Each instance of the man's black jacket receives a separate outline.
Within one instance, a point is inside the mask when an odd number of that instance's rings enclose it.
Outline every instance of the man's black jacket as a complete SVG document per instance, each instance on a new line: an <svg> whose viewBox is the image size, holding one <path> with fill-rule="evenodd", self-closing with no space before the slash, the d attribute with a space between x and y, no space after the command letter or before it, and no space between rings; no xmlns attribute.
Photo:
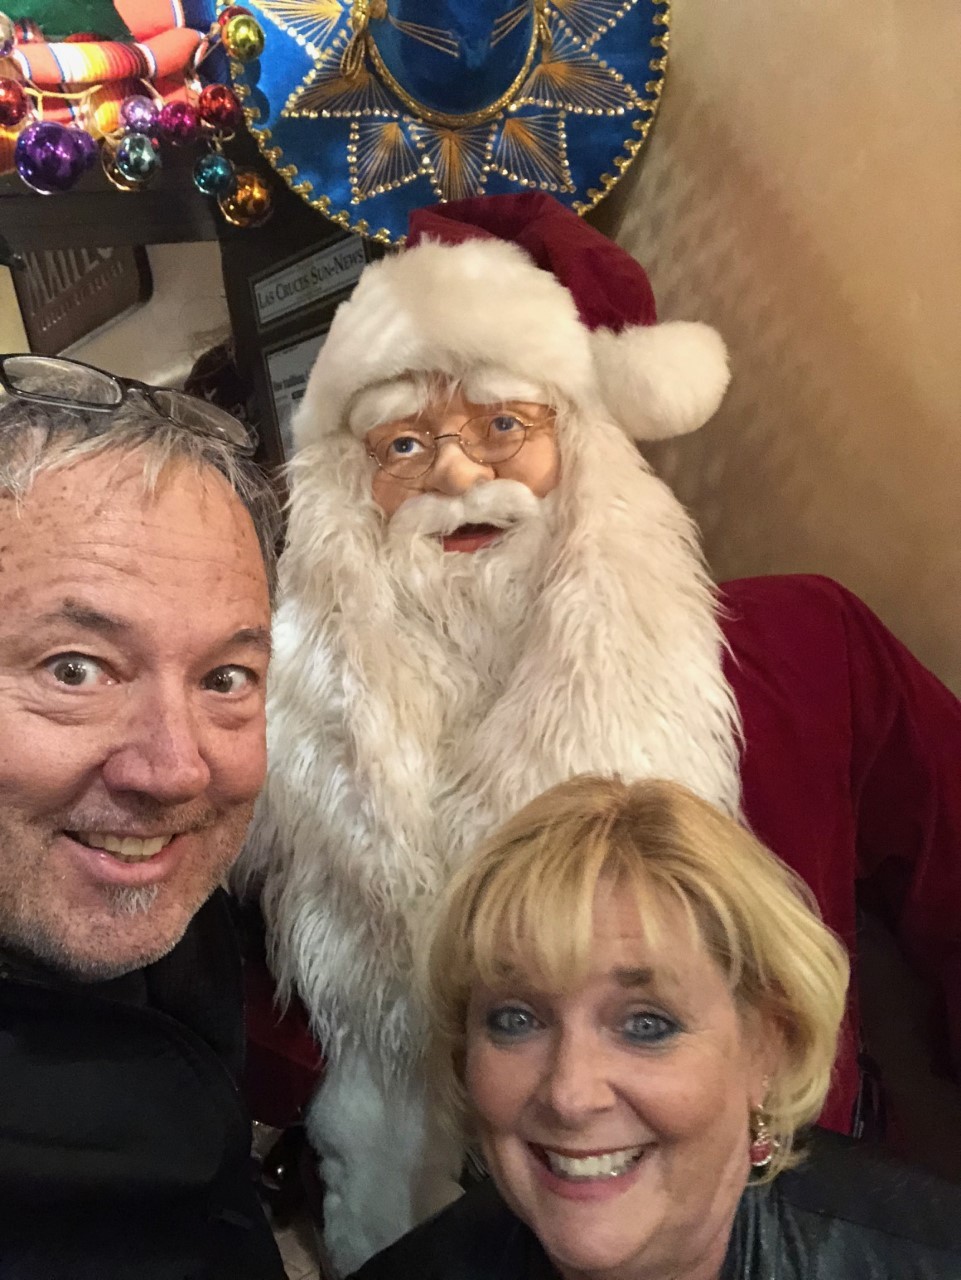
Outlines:
<svg viewBox="0 0 961 1280"><path fill-rule="evenodd" d="M37 972L0 956L0 1280L281 1280L285 1273L251 1181L249 1122L235 1084L243 1054L241 963L226 896L219 890L197 915L180 943L162 961L112 982L84 985Z"/></svg>
<svg viewBox="0 0 961 1280"><path fill-rule="evenodd" d="M747 1187L738 1209L721 1280L961 1280L961 1188L871 1154L850 1140L822 1131L813 1134L807 1159L797 1169L781 1174L772 1184ZM353 1280L539 1280L548 1280L556 1275L534 1235L511 1213L489 1180L472 1188L458 1201L364 1265Z"/></svg>

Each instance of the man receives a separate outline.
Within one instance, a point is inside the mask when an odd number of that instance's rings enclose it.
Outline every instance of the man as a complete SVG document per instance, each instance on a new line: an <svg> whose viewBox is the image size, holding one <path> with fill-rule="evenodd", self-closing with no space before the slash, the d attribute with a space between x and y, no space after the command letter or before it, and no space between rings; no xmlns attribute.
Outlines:
<svg viewBox="0 0 961 1280"><path fill-rule="evenodd" d="M723 346L704 326L655 323L649 284L637 263L544 195L452 203L416 216L406 252L370 267L336 317L297 418L290 527L270 702L270 773L251 837L251 874L260 876L281 988L301 994L330 1062L307 1123L322 1157L327 1243L345 1271L454 1193L462 1154L437 1134L421 1081L422 1032L412 973L419 915L470 848L530 798L562 778L584 771L675 778L747 821L812 885L828 922L854 949L857 883L873 896L917 968L935 985L942 1023L954 1036L954 1069L961 1068L961 717L956 702L850 594L819 578L771 579L731 584L715 599L689 518L630 442L698 428L718 405L728 378ZM859 1126L858 1019L854 995L825 1122L841 1130Z"/></svg>
<svg viewBox="0 0 961 1280"><path fill-rule="evenodd" d="M182 1280L204 1277L282 1277L284 1272L250 1177L250 1128L234 1082L242 1054L239 952L221 884L239 848L264 774L264 695L269 648L272 507L269 493L227 438L243 430L225 414L177 393L138 388L69 361L7 355L0 358L0 1197L0 1272L5 1280Z"/></svg>

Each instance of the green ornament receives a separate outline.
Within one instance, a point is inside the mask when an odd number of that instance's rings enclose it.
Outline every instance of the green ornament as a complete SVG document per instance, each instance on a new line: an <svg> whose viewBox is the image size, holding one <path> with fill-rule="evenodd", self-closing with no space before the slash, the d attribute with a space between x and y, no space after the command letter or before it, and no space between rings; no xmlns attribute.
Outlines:
<svg viewBox="0 0 961 1280"><path fill-rule="evenodd" d="M47 41L58 41L80 33L90 34L104 40L132 41L132 34L110 0L4 0L4 10L13 20L28 19L38 24Z"/></svg>

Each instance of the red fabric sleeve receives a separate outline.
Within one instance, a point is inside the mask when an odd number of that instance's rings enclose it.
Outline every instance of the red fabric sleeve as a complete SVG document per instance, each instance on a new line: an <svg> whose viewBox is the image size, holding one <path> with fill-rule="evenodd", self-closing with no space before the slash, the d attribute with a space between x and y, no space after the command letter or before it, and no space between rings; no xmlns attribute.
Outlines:
<svg viewBox="0 0 961 1280"><path fill-rule="evenodd" d="M857 856L864 900L882 915L897 937L909 962L933 985L942 1006L947 1035L941 1037L955 1079L961 1082L961 703L919 663L862 602L839 586L834 586L842 603L851 696L852 752L852 789L857 818Z"/></svg>

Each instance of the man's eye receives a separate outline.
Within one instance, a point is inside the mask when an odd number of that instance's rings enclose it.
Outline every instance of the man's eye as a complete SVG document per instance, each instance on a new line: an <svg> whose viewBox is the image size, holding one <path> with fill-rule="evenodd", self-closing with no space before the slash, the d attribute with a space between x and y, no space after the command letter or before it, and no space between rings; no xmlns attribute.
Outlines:
<svg viewBox="0 0 961 1280"><path fill-rule="evenodd" d="M486 1018L486 1024L489 1032L496 1038L521 1038L541 1025L538 1020L529 1010L515 1006L502 1006L491 1011Z"/></svg>
<svg viewBox="0 0 961 1280"><path fill-rule="evenodd" d="M650 1012L636 1012L629 1015L623 1025L623 1036L632 1044L657 1044L673 1036L678 1030L677 1025L662 1015Z"/></svg>
<svg viewBox="0 0 961 1280"><path fill-rule="evenodd" d="M106 673L100 663L85 655L70 653L58 655L50 660L44 665L58 683L71 688L91 687L105 679Z"/></svg>
<svg viewBox="0 0 961 1280"><path fill-rule="evenodd" d="M256 680L256 674L249 669L241 666L228 665L217 668L206 676L201 684L204 688L217 693L226 695L240 693L252 686Z"/></svg>
<svg viewBox="0 0 961 1280"><path fill-rule="evenodd" d="M512 432L523 431L526 424L513 414L499 414L491 417L489 429L491 434L508 434Z"/></svg>

